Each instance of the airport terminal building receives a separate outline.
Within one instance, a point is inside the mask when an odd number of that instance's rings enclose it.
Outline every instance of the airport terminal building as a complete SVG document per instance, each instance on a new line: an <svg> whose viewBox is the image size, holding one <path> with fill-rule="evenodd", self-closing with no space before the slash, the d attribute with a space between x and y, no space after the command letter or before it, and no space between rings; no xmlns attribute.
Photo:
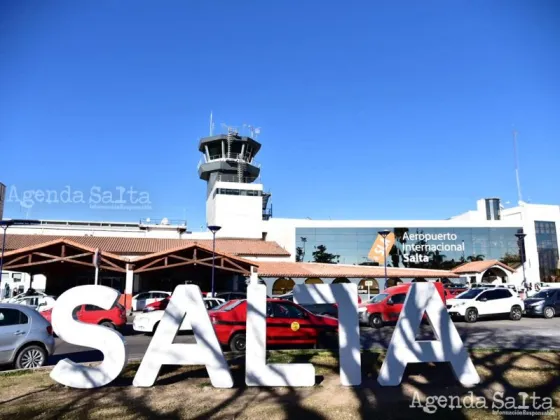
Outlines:
<svg viewBox="0 0 560 420"><path fill-rule="evenodd" d="M262 144L251 138L232 132L201 139L198 147L203 157L197 169L200 179L207 182L206 205L207 225L221 227L217 234L214 254L212 232L189 232L186 222L144 220L129 223L44 220L34 226L12 226L7 230L1 294L10 293L14 273L46 277L46 293L58 294L75 285L92 283L98 267L99 282L120 290L126 299L142 290L172 290L176 285L191 282L199 285L204 292L209 290L214 265L216 291L244 290L248 278L256 276L267 285L269 295L288 293L295 284L346 282L357 283L361 296L374 294L393 284L412 281L507 282L522 286L525 278L529 284L558 281L559 268L557 227L560 222L560 206L522 203L512 208L504 208L497 198L480 199L475 209L446 220L332 220L286 219L273 217L270 196L260 182L260 165L254 160Z"/></svg>

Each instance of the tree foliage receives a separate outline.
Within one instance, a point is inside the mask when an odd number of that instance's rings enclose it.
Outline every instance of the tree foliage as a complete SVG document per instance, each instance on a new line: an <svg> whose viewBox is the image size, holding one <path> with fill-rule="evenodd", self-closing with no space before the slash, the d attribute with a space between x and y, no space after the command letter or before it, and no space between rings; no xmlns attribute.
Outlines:
<svg viewBox="0 0 560 420"><path fill-rule="evenodd" d="M312 253L314 262L321 263L337 264L339 261L340 255L328 253L325 245L317 245L313 254Z"/></svg>

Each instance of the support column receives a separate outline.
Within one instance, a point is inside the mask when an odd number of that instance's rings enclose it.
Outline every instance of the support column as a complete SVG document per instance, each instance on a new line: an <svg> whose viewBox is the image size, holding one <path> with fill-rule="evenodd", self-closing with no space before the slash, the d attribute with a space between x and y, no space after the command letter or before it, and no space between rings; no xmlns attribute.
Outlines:
<svg viewBox="0 0 560 420"><path fill-rule="evenodd" d="M134 274L133 267L131 264L127 264L126 269L125 289L124 292L124 302L123 306L125 306L127 312L132 312L132 298L133 294Z"/></svg>
<svg viewBox="0 0 560 420"><path fill-rule="evenodd" d="M258 270L257 268L252 266L251 268L249 281L251 285L252 284L257 284L259 283ZM270 289L272 289L272 287L273 281L270 285ZM267 291L269 287L268 281L267 284ZM267 293L269 293L268 290ZM271 295L269 294L268 294L269 296Z"/></svg>

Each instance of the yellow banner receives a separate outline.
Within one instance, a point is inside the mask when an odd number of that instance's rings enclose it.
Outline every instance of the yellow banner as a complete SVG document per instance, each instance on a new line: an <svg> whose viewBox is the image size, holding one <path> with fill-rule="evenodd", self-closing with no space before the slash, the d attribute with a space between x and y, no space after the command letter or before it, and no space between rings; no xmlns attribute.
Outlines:
<svg viewBox="0 0 560 420"><path fill-rule="evenodd" d="M384 241L383 237L379 234L378 235L370 250L368 254L368 258L372 261L376 262L381 265L385 265L385 253L388 255L395 242L395 236L393 232L390 232L387 236L385 240L385 251L383 245L384 245Z"/></svg>

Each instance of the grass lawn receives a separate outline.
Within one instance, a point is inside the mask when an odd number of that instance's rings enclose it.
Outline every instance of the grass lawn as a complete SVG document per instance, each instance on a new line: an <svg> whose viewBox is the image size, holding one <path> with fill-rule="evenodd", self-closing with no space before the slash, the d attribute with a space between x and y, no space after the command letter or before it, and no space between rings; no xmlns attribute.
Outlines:
<svg viewBox="0 0 560 420"><path fill-rule="evenodd" d="M229 358L235 382L234 389L216 389L212 387L204 367L164 367L155 385L151 388L135 388L130 385L139 364L130 364L119 378L109 386L94 390L76 390L54 383L49 376L50 369L0 373L0 419L109 419L151 419L159 417L169 419L300 419L304 420L376 418L383 419L419 418L444 419L483 419L508 417L492 414L492 394L503 391L504 397L517 396L518 392L536 393L538 397L553 397L555 407L560 405L560 354L556 352L513 352L487 350L471 352L471 356L481 377L482 383L471 389L462 388L455 379L450 366L443 364L409 365L400 387L381 387L376 383L377 374L384 357L383 353L365 352L362 356L362 385L358 387L342 387L339 382L337 355L330 352L304 351L270 351L269 363L312 362L316 367L317 385L311 388L249 388L244 385L244 358ZM489 409L464 408L451 410L439 408L432 414L427 414L420 407L410 408L415 392L424 403L426 396L468 396L469 392L488 398ZM546 419L560 418L560 408Z"/></svg>

